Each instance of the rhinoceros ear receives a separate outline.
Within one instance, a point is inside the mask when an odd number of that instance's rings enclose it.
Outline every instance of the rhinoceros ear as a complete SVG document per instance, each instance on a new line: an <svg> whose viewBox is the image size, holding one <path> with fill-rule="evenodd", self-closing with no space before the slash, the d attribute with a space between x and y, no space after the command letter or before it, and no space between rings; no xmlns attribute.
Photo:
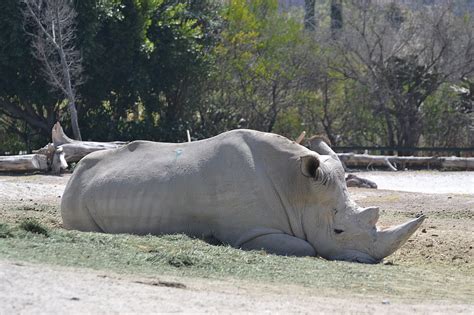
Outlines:
<svg viewBox="0 0 474 315"><path fill-rule="evenodd" d="M303 156L300 158L301 164L301 172L302 172L304 176L308 177L315 178L317 173L317 170L320 164L319 158L313 155L305 155L307 156Z"/></svg>

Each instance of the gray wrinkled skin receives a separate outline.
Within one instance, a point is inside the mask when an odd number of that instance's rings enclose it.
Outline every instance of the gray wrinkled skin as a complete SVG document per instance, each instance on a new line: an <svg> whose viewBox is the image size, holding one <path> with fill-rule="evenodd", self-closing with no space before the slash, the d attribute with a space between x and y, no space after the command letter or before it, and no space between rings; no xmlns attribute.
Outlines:
<svg viewBox="0 0 474 315"><path fill-rule="evenodd" d="M79 163L66 188L60 207L65 228L108 233L159 234L183 233L192 236L223 243L246 250L261 249L280 255L311 256L317 255L328 259L376 263L400 247L422 222L423 217L383 231L377 229L378 208L360 208L350 200L345 181L343 168L335 153L323 142L312 151L281 136L249 130L235 130L201 141L177 144L136 141L118 149L91 153Z"/></svg>

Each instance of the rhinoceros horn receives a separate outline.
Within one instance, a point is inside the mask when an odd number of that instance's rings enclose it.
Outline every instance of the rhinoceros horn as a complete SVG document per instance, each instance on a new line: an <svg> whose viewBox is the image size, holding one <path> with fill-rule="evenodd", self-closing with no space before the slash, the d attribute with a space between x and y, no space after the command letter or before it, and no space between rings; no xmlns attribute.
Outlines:
<svg viewBox="0 0 474 315"><path fill-rule="evenodd" d="M394 252L407 241L410 236L414 233L424 220L426 216L422 216L399 225L377 231L374 258L381 260Z"/></svg>

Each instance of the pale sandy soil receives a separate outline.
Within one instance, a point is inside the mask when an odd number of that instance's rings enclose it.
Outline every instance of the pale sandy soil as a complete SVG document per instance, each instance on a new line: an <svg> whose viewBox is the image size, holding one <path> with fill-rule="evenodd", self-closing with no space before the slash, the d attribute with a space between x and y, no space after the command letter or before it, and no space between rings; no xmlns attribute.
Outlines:
<svg viewBox="0 0 474 315"><path fill-rule="evenodd" d="M0 172L0 201L7 202L12 201L16 202L21 201L44 201L59 200L64 190L66 184L71 174L64 174L60 176L40 175L2 175Z"/></svg>
<svg viewBox="0 0 474 315"><path fill-rule="evenodd" d="M0 314L75 313L172 313L176 312L195 313L378 313L394 314L398 313L411 314L415 312L429 314L462 313L474 314L474 305L447 304L443 302L422 301L418 304L405 304L401 302L378 299L348 298L328 298L301 286L283 286L249 283L244 281L224 282L202 279L174 278L142 278L130 275L126 276L89 270L56 267L3 260L0 264ZM396 215L384 220L384 210L403 215L423 212L434 217L425 226L416 243L408 243L390 259L401 261L416 251L422 259L461 268L472 266L474 235L474 228L472 222L474 211L474 195L453 193L450 184L458 181L457 175L450 175L448 190L449 194L427 194L395 192L386 190L350 189L354 199L362 205L383 205L381 222L386 224L399 223ZM42 213L34 208L43 205L59 205L63 189L70 175L60 177L35 175L31 176L0 176L0 217L8 222L15 221L15 211L7 211L11 206L20 207L34 217ZM356 174L376 181L380 184L401 181L404 175L410 174L410 185L424 189L431 185L441 190L437 178L440 174L369 172ZM459 173L461 180L458 184L459 189L455 192L466 192L462 186L470 186L473 173ZM60 219L56 213L42 218L49 225L60 226Z"/></svg>
<svg viewBox="0 0 474 315"><path fill-rule="evenodd" d="M271 286L240 281L236 282L224 282L207 280L180 278L143 278L105 273L95 271L0 261L0 314L60 314L91 313L95 314L142 313L251 313L286 314L290 313L321 314L347 313L362 314L404 314L423 313L427 314L472 313L474 309L471 305L450 304L445 302L433 303L405 304L387 300L368 300L352 298L334 298L320 297L317 292L312 292L303 287L291 286Z"/></svg>
<svg viewBox="0 0 474 315"><path fill-rule="evenodd" d="M383 172L362 172L354 174L373 181L377 184L379 189L427 193L434 193L438 194L443 193L470 194L474 194L474 172L451 172L429 171L417 171Z"/></svg>

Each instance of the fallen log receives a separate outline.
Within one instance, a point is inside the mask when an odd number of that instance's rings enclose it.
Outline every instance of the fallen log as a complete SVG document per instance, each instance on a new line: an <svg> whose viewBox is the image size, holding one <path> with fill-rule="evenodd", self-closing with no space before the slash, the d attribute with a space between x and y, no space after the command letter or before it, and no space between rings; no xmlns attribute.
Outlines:
<svg viewBox="0 0 474 315"><path fill-rule="evenodd" d="M65 160L70 163L71 162L77 162L85 156L93 152L103 150L111 149L115 149L122 146L127 143L121 141L109 142L78 141L70 138L65 134L62 127L58 121L53 127L52 131L52 135L53 145L57 148L61 147L64 153Z"/></svg>
<svg viewBox="0 0 474 315"><path fill-rule="evenodd" d="M47 171L49 167L46 156L41 154L29 154L26 155L0 156L0 171L7 172L22 172Z"/></svg>
<svg viewBox="0 0 474 315"><path fill-rule="evenodd" d="M121 141L109 142L104 142L82 141L74 140L68 137L64 132L62 127L58 121L53 127L52 132L52 140L53 142L38 150L34 151L34 153L43 154L47 155L49 162L53 160L53 155L60 147L63 153L65 161L70 163L73 162L77 162L90 153L97 151L111 149L116 149L127 143Z"/></svg>
<svg viewBox="0 0 474 315"><path fill-rule="evenodd" d="M93 143L89 142L85 143L77 142L73 142L75 143L70 143L64 144L58 147L62 149L64 153L65 159L68 163L81 161L80 160L84 157L89 154L96 151L112 149L119 148L119 145L111 145L99 143Z"/></svg>
<svg viewBox="0 0 474 315"><path fill-rule="evenodd" d="M395 171L398 169L404 169L408 167L423 168L431 169L432 168L441 169L464 170L474 170L474 158L446 157L425 157L403 156L380 156L363 154L345 153L339 153L338 156L341 161L347 167L354 167L358 168L362 167L366 168L375 167L387 167Z"/></svg>
<svg viewBox="0 0 474 315"><path fill-rule="evenodd" d="M448 169L457 169L474 170L474 158L460 157L443 157L441 163L442 167Z"/></svg>
<svg viewBox="0 0 474 315"><path fill-rule="evenodd" d="M0 157L0 171L5 171L10 172L21 171L25 172L32 171L51 171L52 173L59 174L61 169L67 169L68 163L77 162L87 155L93 152L102 150L115 149L123 146L126 142L117 141L113 142L103 142L81 141L74 140L70 138L65 134L61 125L58 121L52 128L52 140L53 142L38 150L33 151L34 154L28 155L23 155Z"/></svg>

